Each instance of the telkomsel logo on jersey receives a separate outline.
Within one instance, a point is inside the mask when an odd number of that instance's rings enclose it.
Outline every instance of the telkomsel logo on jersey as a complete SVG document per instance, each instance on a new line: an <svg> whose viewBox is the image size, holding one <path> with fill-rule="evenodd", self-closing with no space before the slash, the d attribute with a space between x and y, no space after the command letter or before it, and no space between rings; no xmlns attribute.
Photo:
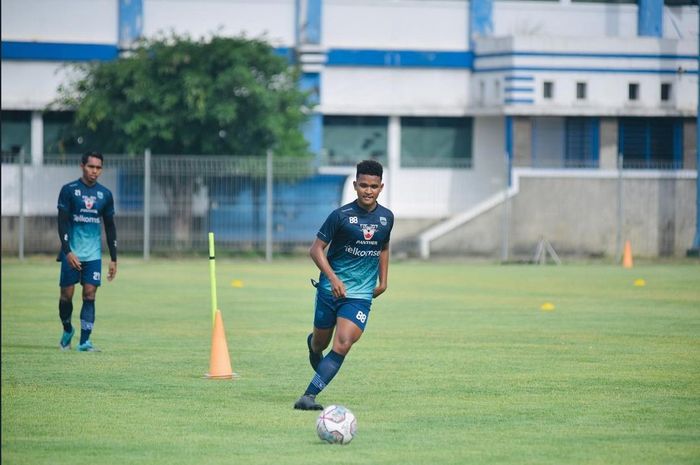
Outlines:
<svg viewBox="0 0 700 465"><path fill-rule="evenodd" d="M374 224L360 224L363 234L365 240L371 240L373 237L378 227L378 225Z"/></svg>

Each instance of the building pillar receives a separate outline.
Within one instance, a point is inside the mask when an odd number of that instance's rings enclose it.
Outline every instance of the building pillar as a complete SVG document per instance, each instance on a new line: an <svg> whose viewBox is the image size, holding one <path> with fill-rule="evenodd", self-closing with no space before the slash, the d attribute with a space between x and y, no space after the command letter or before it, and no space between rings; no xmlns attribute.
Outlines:
<svg viewBox="0 0 700 465"><path fill-rule="evenodd" d="M389 117L388 126L388 143L387 166L388 176L386 176L384 181L387 186L387 190L385 196L387 206L391 208L391 203L395 197L393 194L398 191L395 186L400 168L401 148L401 131L400 116L393 115Z"/></svg>
<svg viewBox="0 0 700 465"><path fill-rule="evenodd" d="M326 58L326 53L322 46L322 0L295 0L295 23L296 56L302 71L300 86L302 90L311 91L310 104L317 107L321 102L322 72L325 66ZM324 162L322 153L323 141L323 115L319 112L313 111L303 129L304 135L309 145L309 149L316 157L316 163L317 167Z"/></svg>
<svg viewBox="0 0 700 465"><path fill-rule="evenodd" d="M618 145L618 122L616 118L600 118L600 127L599 168L603 170L617 170Z"/></svg>
<svg viewBox="0 0 700 465"><path fill-rule="evenodd" d="M477 37L491 36L493 32L493 23L492 19L493 13L493 0L471 0L469 3L469 22L468 41L470 50L474 51L474 42Z"/></svg>
<svg viewBox="0 0 700 465"><path fill-rule="evenodd" d="M143 33L143 0L119 0L118 31L118 44L121 49L130 49L134 42L141 38Z"/></svg>
<svg viewBox="0 0 700 465"><path fill-rule="evenodd" d="M31 111L31 118L30 128L31 140L31 164L37 166L43 164L44 146L44 132L43 115L41 111Z"/></svg>
<svg viewBox="0 0 700 465"><path fill-rule="evenodd" d="M663 0L639 0L638 5L638 36L663 37Z"/></svg>
<svg viewBox="0 0 700 465"><path fill-rule="evenodd" d="M513 123L512 138L513 150L511 158L514 167L532 167L533 162L532 157L532 121L531 117L525 116L516 116L512 117Z"/></svg>

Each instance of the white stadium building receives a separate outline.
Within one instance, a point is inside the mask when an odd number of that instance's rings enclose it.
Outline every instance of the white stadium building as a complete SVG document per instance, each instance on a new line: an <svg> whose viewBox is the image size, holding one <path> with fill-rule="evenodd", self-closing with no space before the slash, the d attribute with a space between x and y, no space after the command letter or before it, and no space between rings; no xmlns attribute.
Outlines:
<svg viewBox="0 0 700 465"><path fill-rule="evenodd" d="M170 31L197 37L215 34L264 38L303 69L302 86L316 90L318 104L305 132L321 175L351 175L358 159L375 158L387 167L383 202L397 214L395 250L422 256L464 254L509 257L529 254L543 237L563 253L615 256L623 239L631 238L640 254L651 256L682 256L694 240L696 209L699 14L696 0L686 0L206 0L2 0L2 94L3 220L16 208L13 157L22 152L32 159L29 169L40 170L46 156L56 151L55 136L71 115L46 109L70 70L65 63L115 59L136 39ZM48 214L54 213L57 188L51 187ZM343 202L352 194L346 187Z"/></svg>

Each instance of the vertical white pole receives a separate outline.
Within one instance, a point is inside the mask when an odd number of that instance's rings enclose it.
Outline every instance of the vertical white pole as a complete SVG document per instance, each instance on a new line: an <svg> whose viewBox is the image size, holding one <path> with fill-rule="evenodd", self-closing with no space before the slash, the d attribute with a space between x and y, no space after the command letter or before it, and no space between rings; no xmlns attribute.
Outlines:
<svg viewBox="0 0 700 465"><path fill-rule="evenodd" d="M624 220L623 186L623 167L624 161L622 153L619 153L617 160L618 175L617 184L617 224L616 247L616 263L622 259L623 236Z"/></svg>
<svg viewBox="0 0 700 465"><path fill-rule="evenodd" d="M150 256L150 221L151 213L150 215L151 205L151 150L146 148L144 155L144 185L143 208L144 221L143 224L143 256L144 260L149 260Z"/></svg>
<svg viewBox="0 0 700 465"><path fill-rule="evenodd" d="M272 262L272 254L273 240L272 233L273 211L273 159L272 150L267 150L266 171L266 262Z"/></svg>
<svg viewBox="0 0 700 465"><path fill-rule="evenodd" d="M18 251L20 260L24 260L24 237L25 233L24 214L24 205L25 201L24 196L24 175L25 153L24 148L21 148L19 156L19 214L18 237Z"/></svg>

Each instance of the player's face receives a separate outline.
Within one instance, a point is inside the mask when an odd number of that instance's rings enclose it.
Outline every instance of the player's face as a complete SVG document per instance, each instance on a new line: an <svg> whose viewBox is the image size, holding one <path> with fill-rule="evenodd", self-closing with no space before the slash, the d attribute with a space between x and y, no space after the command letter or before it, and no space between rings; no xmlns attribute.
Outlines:
<svg viewBox="0 0 700 465"><path fill-rule="evenodd" d="M377 199L384 186L380 177L375 175L360 174L353 183L353 185L358 197L358 202L363 209L372 210L376 205Z"/></svg>
<svg viewBox="0 0 700 465"><path fill-rule="evenodd" d="M93 157L88 157L87 163L83 164L81 162L81 167L83 171L83 180L86 184L91 186L96 183L98 179L102 172L102 162L99 158Z"/></svg>

